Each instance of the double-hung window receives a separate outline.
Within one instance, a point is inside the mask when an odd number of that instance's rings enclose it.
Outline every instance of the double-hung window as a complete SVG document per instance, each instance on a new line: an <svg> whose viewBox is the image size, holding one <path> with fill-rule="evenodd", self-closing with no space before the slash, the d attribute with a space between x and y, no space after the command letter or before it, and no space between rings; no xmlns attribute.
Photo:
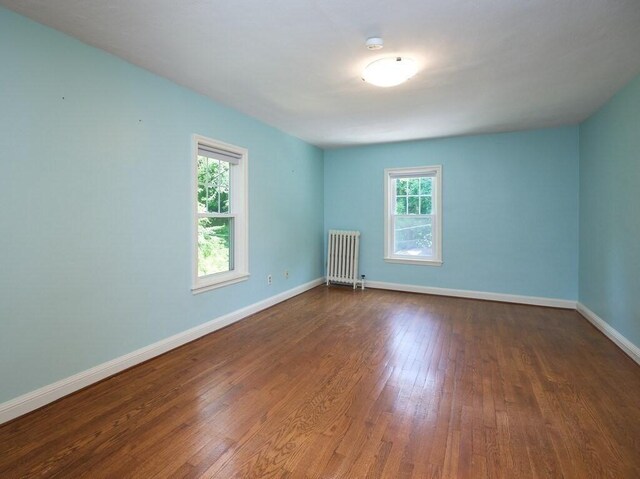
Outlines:
<svg viewBox="0 0 640 479"><path fill-rule="evenodd" d="M441 166L385 169L385 261L404 263L434 265L442 265L442 209L441 192L442 184Z"/></svg>
<svg viewBox="0 0 640 479"><path fill-rule="evenodd" d="M194 278L192 291L199 292L238 282L248 278L248 248L247 187L248 153L246 149L195 135L193 140L194 160L193 174L195 215L194 222Z"/></svg>

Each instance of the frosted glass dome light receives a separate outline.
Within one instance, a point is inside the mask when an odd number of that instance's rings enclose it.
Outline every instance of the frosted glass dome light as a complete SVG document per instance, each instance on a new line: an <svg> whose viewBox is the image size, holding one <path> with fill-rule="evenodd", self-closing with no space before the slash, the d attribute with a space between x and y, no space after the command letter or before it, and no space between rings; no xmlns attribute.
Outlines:
<svg viewBox="0 0 640 479"><path fill-rule="evenodd" d="M409 58L403 57L387 57L375 61L366 66L363 72L363 80L374 85L381 87L390 87L398 85L406 81L412 77L417 73L417 65L415 61Z"/></svg>

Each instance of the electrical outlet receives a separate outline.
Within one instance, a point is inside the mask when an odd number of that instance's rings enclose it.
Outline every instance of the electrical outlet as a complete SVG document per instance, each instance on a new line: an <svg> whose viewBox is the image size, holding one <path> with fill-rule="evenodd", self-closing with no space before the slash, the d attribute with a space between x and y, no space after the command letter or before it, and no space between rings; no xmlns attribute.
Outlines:
<svg viewBox="0 0 640 479"><path fill-rule="evenodd" d="M284 272L284 277L285 279L289 279L289 272L290 271L286 270Z"/></svg>
<svg viewBox="0 0 640 479"><path fill-rule="evenodd" d="M270 273L267 277L267 284L270 285L272 284L272 276Z"/></svg>

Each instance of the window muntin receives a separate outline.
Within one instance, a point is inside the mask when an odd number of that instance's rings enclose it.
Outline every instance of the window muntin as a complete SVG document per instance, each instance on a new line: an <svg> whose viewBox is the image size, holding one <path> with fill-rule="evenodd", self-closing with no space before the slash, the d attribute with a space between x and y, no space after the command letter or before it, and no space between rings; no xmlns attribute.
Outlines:
<svg viewBox="0 0 640 479"><path fill-rule="evenodd" d="M441 265L441 166L427 167L389 169L385 170L385 260L392 262L402 262Z"/></svg>
<svg viewBox="0 0 640 479"><path fill-rule="evenodd" d="M248 277L247 241L247 167L248 155L245 149L199 136L194 136L195 175L195 223L196 235L194 261L194 284L192 289L197 292L237 282Z"/></svg>

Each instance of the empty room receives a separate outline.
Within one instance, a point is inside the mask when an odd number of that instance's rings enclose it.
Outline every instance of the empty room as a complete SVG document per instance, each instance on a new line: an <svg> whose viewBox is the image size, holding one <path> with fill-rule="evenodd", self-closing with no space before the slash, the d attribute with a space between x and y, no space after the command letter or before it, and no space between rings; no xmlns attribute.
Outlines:
<svg viewBox="0 0 640 479"><path fill-rule="evenodd" d="M464 0L338 1L0 0L0 478L101 478L640 478L640 2L636 0Z"/></svg>

